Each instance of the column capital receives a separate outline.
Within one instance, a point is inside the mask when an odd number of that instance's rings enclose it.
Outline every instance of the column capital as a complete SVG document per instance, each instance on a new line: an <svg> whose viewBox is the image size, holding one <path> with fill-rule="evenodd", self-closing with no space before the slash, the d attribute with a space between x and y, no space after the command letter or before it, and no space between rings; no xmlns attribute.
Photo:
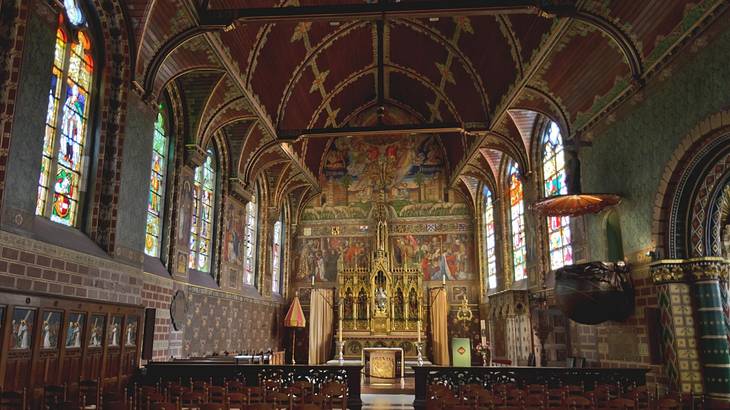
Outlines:
<svg viewBox="0 0 730 410"><path fill-rule="evenodd" d="M683 259L660 260L650 264L650 274L652 279L655 284L678 282L684 282L686 283L705 280L727 280L730 273L730 262L724 258L720 257L699 257L701 258Z"/></svg>

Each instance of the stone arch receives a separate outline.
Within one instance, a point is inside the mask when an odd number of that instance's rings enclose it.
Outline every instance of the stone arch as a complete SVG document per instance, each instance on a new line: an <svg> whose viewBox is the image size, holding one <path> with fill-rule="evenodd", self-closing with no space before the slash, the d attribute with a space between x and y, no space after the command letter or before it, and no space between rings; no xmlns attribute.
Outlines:
<svg viewBox="0 0 730 410"><path fill-rule="evenodd" d="M678 146L665 168L655 198L653 217L652 238L659 256L669 258L684 258L709 255L707 232L711 217L712 198L718 198L718 190L722 189L722 183L730 172L730 109L709 116L695 126Z"/></svg>

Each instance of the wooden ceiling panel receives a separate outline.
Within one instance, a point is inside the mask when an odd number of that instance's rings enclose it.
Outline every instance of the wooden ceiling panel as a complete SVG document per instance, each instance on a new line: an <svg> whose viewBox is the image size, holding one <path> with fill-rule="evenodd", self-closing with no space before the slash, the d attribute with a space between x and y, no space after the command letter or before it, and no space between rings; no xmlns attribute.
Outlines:
<svg viewBox="0 0 730 410"><path fill-rule="evenodd" d="M274 118L285 88L297 64L306 57L307 51L302 41L292 41L298 25L293 23L279 23L262 39L266 41L262 46L251 67L253 71L250 75L250 86L270 116Z"/></svg>
<svg viewBox="0 0 730 410"><path fill-rule="evenodd" d="M312 138L307 141L306 154L304 158L305 165L315 176L319 176L319 170L322 157L328 145L328 139L324 138Z"/></svg>
<svg viewBox="0 0 730 410"><path fill-rule="evenodd" d="M551 54L549 63L535 82L536 88L543 90L548 90L554 94L559 102L566 109L566 114L571 122L575 120L579 113L585 112L591 109L597 97L605 95L621 81L626 81L630 76L630 69L617 45L599 31L584 24L576 22L572 24L570 34L566 39L566 45Z"/></svg>
<svg viewBox="0 0 730 410"><path fill-rule="evenodd" d="M415 26L404 20L397 20L390 24L390 32L388 48L390 56L389 60L394 64L415 69L431 82L437 85L441 82L442 76L437 64L442 64L447 58L448 53L442 45L436 42L434 38L429 36L424 32L419 30L418 26Z"/></svg>
<svg viewBox="0 0 730 410"><path fill-rule="evenodd" d="M400 102L412 108L422 117L427 119L432 118L429 106L436 98L434 91L428 88L421 82L413 79L399 72L392 72L389 74L390 80L390 98ZM440 104L438 114L441 118L442 122L457 122L456 118L447 108L444 104Z"/></svg>
<svg viewBox="0 0 730 410"><path fill-rule="evenodd" d="M360 79L352 75L362 72L366 68L373 65L373 52L372 29L371 25L365 24L347 31L347 35L327 43L320 48L320 52L310 60L309 64L301 70L301 77L292 79L294 83L286 87L292 89L291 95L284 103L282 115L278 122L278 128L283 129L307 128L314 119L320 116L320 112L325 112L329 117L334 112L338 111L344 116L348 112L340 107L347 102L340 99L334 102L333 93L337 97L351 93L349 83ZM356 92L351 96L355 101L360 101L360 93ZM371 91L375 90L374 80L371 79L370 86Z"/></svg>
<svg viewBox="0 0 730 410"><path fill-rule="evenodd" d="M315 123L315 127L322 128L327 126L328 118L332 113L336 113L334 125L343 126L343 120L365 105L375 100L375 75L371 72L354 81L330 100L331 112L326 109L321 110Z"/></svg>
<svg viewBox="0 0 730 410"><path fill-rule="evenodd" d="M239 163L240 163L243 146L253 124L253 120L239 120L224 126L223 131L228 141L229 147L231 168L234 172L235 175L237 175Z"/></svg>
<svg viewBox="0 0 730 410"><path fill-rule="evenodd" d="M549 32L555 20L544 18L536 15L520 14L513 14L515 15L504 16L516 38L522 60L525 63L529 62L534 52L538 47L544 35Z"/></svg>
<svg viewBox="0 0 730 410"><path fill-rule="evenodd" d="M142 18L139 24L137 36L137 55L135 72L137 79L143 79L150 61L165 43L169 41L173 36L185 30L194 26L194 22L189 17L184 8L180 5L178 0L157 0L144 8L149 8L147 16ZM135 7L142 7L141 1L135 2Z"/></svg>
<svg viewBox="0 0 730 410"><path fill-rule="evenodd" d="M181 76L176 79L179 91L185 105L186 123L188 134L192 141L198 142L198 137L197 132L199 123L204 111L206 103L219 79L220 79L223 73L212 71L193 71Z"/></svg>
<svg viewBox="0 0 730 410"><path fill-rule="evenodd" d="M173 51L163 62L156 76L151 95L159 96L160 91L169 81L182 74L195 70L200 70L221 69L219 61L210 49L206 40L201 36L197 36L187 41Z"/></svg>
<svg viewBox="0 0 730 410"><path fill-rule="evenodd" d="M458 134L443 134L439 136L443 145L449 165L449 172L453 171L453 167L463 159L466 149L465 142L462 135Z"/></svg>
<svg viewBox="0 0 730 410"><path fill-rule="evenodd" d="M709 8L711 4L721 2L716 0L695 2L656 0L633 1L611 0L604 12L608 12L612 19L621 22L621 27L629 32L634 40L638 42L638 48L644 60L650 63L655 62L666 49L666 47L675 41L674 35L681 33L689 27L693 21L701 15L704 9ZM671 33L676 29L677 33Z"/></svg>
<svg viewBox="0 0 730 410"><path fill-rule="evenodd" d="M257 24L244 24L242 25L236 25L235 29L227 31L222 31L218 33L219 38L228 49L232 56L234 61L238 67L240 73L244 74L248 72L251 61L254 51L254 46L259 35L263 34L263 25Z"/></svg>
<svg viewBox="0 0 730 410"><path fill-rule="evenodd" d="M476 70L485 92L488 96L492 107L498 104L502 96L520 73L518 49L511 36L505 36L502 30L508 30L507 26L500 28L503 23L493 16L482 16L463 20L461 24L464 28L458 42L459 48L469 59Z"/></svg>

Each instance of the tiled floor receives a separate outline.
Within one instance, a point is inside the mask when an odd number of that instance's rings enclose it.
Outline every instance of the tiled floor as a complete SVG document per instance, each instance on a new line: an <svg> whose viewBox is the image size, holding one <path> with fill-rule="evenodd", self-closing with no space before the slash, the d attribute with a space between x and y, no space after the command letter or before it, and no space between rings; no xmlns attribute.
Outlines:
<svg viewBox="0 0 730 410"><path fill-rule="evenodd" d="M361 397L363 401L363 410L379 410L402 409L414 409L412 404L415 396L411 395L376 394L362 394Z"/></svg>

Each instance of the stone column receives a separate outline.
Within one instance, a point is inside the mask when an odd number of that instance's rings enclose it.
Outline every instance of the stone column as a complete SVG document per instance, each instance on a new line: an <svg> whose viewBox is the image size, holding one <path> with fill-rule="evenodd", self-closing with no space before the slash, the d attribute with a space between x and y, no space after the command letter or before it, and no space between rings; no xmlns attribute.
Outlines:
<svg viewBox="0 0 730 410"><path fill-rule="evenodd" d="M696 313L698 337L698 343L703 370L703 376L705 391L711 399L730 403L730 345L720 286L727 279L730 268L730 263L722 257L704 257L687 261L691 275L692 285L692 293Z"/></svg>
<svg viewBox="0 0 730 410"><path fill-rule="evenodd" d="M651 276L658 289L658 302L660 314L662 353L665 361L664 366L665 372L672 390L688 393L692 392L699 394L704 392L694 321L690 287L683 260L662 260L650 264L650 270Z"/></svg>

